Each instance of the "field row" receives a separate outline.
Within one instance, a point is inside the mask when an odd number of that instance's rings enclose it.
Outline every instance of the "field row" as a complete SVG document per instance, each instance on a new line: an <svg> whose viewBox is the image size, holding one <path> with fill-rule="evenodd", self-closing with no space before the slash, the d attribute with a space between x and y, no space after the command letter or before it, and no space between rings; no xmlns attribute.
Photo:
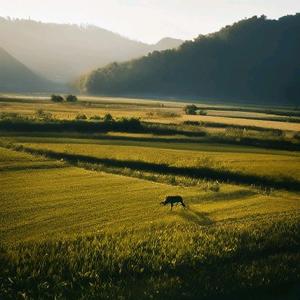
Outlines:
<svg viewBox="0 0 300 300"><path fill-rule="evenodd" d="M144 142L142 147L137 143L125 140L114 141L102 139L92 140L55 138L57 139L45 138L38 138L36 142L30 142L36 140L33 138L20 138L13 141L30 148L47 150L62 153L66 153L76 155L88 156L100 159L108 159L120 161L124 161L141 162L153 164L165 164L172 167L181 168L207 168L238 173L248 175L253 175L270 177L280 179L290 178L293 180L300 180L300 154L297 152L291 152L259 149L251 147L217 145L201 144L194 144L159 142Z"/></svg>
<svg viewBox="0 0 300 300"><path fill-rule="evenodd" d="M84 98L76 104L61 104L53 103L44 99L21 99L15 98L14 101L2 99L0 102L0 110L4 113L17 113L26 116L34 116L39 109L51 114L54 118L61 119L73 119L80 114L85 114L88 119L95 116L102 117L108 113L112 114L114 118L120 118L124 117L131 118L139 118L144 121L168 124L180 124L185 121L194 121L210 123L222 123L226 125L250 126L291 131L300 131L300 118L293 117L293 122L288 122L289 118L283 115L281 116L270 113L260 112L259 108L257 112L245 111L241 107L239 112L237 109L230 111L226 106L222 112L222 106L217 110L212 107L204 112L208 115L196 115L198 116L186 115L183 110L185 103L180 103L161 101L145 101L133 99L104 98L94 99L93 98L87 99Z"/></svg>

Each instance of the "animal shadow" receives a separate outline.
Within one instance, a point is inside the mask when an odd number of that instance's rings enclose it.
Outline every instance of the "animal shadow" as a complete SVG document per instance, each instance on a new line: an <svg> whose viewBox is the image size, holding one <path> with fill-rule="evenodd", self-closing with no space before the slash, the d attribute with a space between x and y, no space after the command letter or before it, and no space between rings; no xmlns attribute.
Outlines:
<svg viewBox="0 0 300 300"><path fill-rule="evenodd" d="M203 226L211 225L214 223L208 216L209 214L205 212L200 212L194 209L188 207L188 209L186 210L181 210L178 212L176 212L179 216L188 221Z"/></svg>

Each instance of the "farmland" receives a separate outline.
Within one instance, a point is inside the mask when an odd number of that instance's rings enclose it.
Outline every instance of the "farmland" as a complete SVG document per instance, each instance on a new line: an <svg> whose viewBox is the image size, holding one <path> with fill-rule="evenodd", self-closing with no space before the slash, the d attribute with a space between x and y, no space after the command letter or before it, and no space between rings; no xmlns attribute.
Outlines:
<svg viewBox="0 0 300 300"><path fill-rule="evenodd" d="M277 148L238 144L241 136L229 135L227 143L215 142L214 135L226 134L226 128L213 129L188 126L188 130L205 131L207 135L192 137L184 134L187 127L182 126L181 119L198 120L203 116L185 116L182 111L184 104L144 100L97 98L81 99L77 104L55 104L43 98L17 97L12 100L1 100L1 112L19 114L24 117L35 117L37 107L52 114L52 118L74 119L78 112L91 116L97 114L102 117L109 112L115 117L141 117L144 123L170 124L182 132L178 135L125 132L56 132L2 131L0 149L1 221L0 234L0 262L5 267L0 270L0 296L5 299L57 298L92 299L100 298L127 299L297 299L300 276L300 190L300 153L297 149L298 123L265 120L269 118L286 118L285 110L279 111L283 116L266 112L266 108L251 108L263 112L248 112L249 108L230 114L230 107L218 106L217 114L223 108L223 117L213 116L220 123L226 118L238 125L237 113L247 125L254 121L250 117L262 118L254 124L261 126L259 130L251 129L251 136L278 142ZM187 205L186 209L179 207L172 208L159 205L166 195L181 195ZM282 133L270 131L273 125L275 121ZM290 151L282 141L295 147ZM265 122L271 122L269 126L264 127Z"/></svg>
<svg viewBox="0 0 300 300"><path fill-rule="evenodd" d="M36 111L41 108L45 111L51 113L56 119L74 119L77 114L84 113L88 118L96 115L103 116L107 113L111 113L115 118L124 117L136 117L148 122L169 123L180 123L188 120L195 121L200 121L210 123L222 123L230 125L255 126L275 129L290 130L300 130L300 113L293 117L289 116L294 114L293 109L277 109L269 113L270 109L250 106L250 108L246 106L243 110L237 111L235 106L233 111L227 112L231 107L221 105L207 106L203 106L208 114L204 116L186 116L183 112L184 103L169 101L154 101L142 99L121 98L99 97L79 97L80 102L72 104L67 103L61 104L54 103L44 96L37 97L11 96L3 95L0 99L0 111L6 113L12 112L27 116L35 115ZM295 122L289 122L290 118L294 118Z"/></svg>

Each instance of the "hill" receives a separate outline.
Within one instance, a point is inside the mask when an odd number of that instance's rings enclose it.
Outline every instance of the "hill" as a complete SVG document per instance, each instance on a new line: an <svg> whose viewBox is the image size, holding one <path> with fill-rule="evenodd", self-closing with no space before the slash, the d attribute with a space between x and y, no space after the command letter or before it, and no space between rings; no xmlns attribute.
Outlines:
<svg viewBox="0 0 300 300"><path fill-rule="evenodd" d="M55 89L59 88L52 82L48 81L36 74L24 65L2 48L0 48L0 92L35 92L50 91L51 89Z"/></svg>
<svg viewBox="0 0 300 300"><path fill-rule="evenodd" d="M155 51L163 51L165 50L178 48L179 46L183 44L184 41L183 40L171 38L167 37L162 39L152 46L152 50Z"/></svg>
<svg viewBox="0 0 300 300"><path fill-rule="evenodd" d="M225 27L218 32L205 36L201 35L193 41L186 42L177 49L151 53L143 58L119 64L115 63L94 71L80 79L80 90L93 94L148 96L201 97L216 98L222 100L253 102L266 102L280 104L300 104L300 98L300 13L293 16L286 16L276 20L269 20L264 16L246 19Z"/></svg>
<svg viewBox="0 0 300 300"><path fill-rule="evenodd" d="M61 24L45 23L29 20L16 20L0 18L0 38L2 46L10 53L21 61L32 70L47 77L48 79L64 83L72 81L77 78L83 73L98 67L104 66L114 61L124 61L142 56L156 49L165 49L174 45L178 46L178 40L168 39L156 45L150 45L131 40L109 31L95 26L81 26L66 24Z"/></svg>

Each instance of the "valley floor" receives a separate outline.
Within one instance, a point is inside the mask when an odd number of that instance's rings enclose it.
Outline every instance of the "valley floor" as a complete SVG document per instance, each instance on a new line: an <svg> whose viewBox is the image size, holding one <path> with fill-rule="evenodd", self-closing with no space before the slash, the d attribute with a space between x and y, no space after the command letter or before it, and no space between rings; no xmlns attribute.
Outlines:
<svg viewBox="0 0 300 300"><path fill-rule="evenodd" d="M300 260L300 151L211 142L186 136L176 136L112 132L99 135L59 133L4 132L0 140L0 184L1 188L0 207L0 292L0 299L219 299L299 299ZM182 195L187 207L176 206L172 209L159 203L168 195Z"/></svg>

